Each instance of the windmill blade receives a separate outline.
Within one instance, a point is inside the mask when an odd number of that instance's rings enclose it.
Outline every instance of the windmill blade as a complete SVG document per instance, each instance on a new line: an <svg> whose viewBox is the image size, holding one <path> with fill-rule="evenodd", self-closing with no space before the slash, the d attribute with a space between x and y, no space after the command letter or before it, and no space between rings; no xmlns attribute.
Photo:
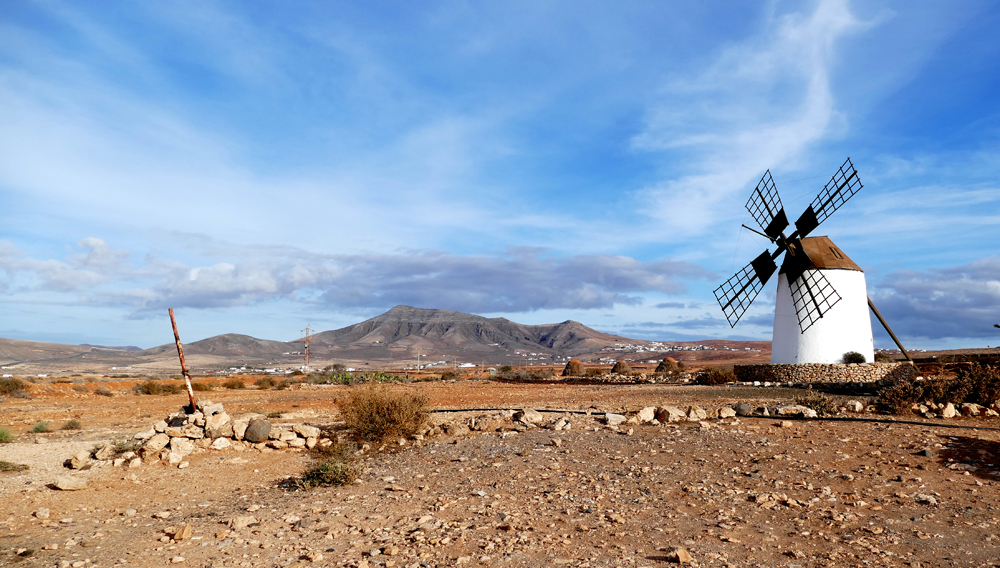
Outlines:
<svg viewBox="0 0 1000 568"><path fill-rule="evenodd" d="M716 297L731 327L735 326L777 268L770 253L765 251L714 291Z"/></svg>
<svg viewBox="0 0 1000 568"><path fill-rule="evenodd" d="M795 223L797 231L799 237L805 237L863 187L851 161L849 157L806 210Z"/></svg>
<svg viewBox="0 0 1000 568"><path fill-rule="evenodd" d="M747 209L770 239L774 241L789 224L778 194L769 170L767 170L756 187L746 205Z"/></svg>
<svg viewBox="0 0 1000 568"><path fill-rule="evenodd" d="M798 320L802 334L821 318L835 305L842 299L820 270L814 269L806 269L799 277L790 283L791 296Z"/></svg>

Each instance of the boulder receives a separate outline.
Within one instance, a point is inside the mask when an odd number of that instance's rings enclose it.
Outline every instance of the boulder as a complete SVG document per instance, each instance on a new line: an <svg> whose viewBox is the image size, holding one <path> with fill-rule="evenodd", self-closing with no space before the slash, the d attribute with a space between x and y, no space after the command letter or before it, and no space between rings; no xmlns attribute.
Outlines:
<svg viewBox="0 0 1000 568"><path fill-rule="evenodd" d="M707 418L707 413L705 409L701 407L697 406L692 406L688 408L687 419L691 421L699 421L703 420Z"/></svg>
<svg viewBox="0 0 1000 568"><path fill-rule="evenodd" d="M733 408L737 416L752 416L752 409L749 404L745 403L738 403Z"/></svg>
<svg viewBox="0 0 1000 568"><path fill-rule="evenodd" d="M205 435L210 438L214 438L231 437L233 433L233 428L231 418L226 412L220 412L210 415L205 422Z"/></svg>
<svg viewBox="0 0 1000 568"><path fill-rule="evenodd" d="M845 406L848 410L852 412L859 413L864 410L864 405L862 402L855 400L849 400L845 402Z"/></svg>
<svg viewBox="0 0 1000 568"><path fill-rule="evenodd" d="M637 417L639 421L643 423L647 423L651 422L656 419L656 413L657 409L654 407L644 407L638 412Z"/></svg>
<svg viewBox="0 0 1000 568"><path fill-rule="evenodd" d="M268 438L271 428L271 424L267 421L263 419L255 419L250 421L242 438L253 443L258 443L265 442Z"/></svg>
<svg viewBox="0 0 1000 568"><path fill-rule="evenodd" d="M463 423L447 423L441 426L446 434L450 436L464 436L469 435L470 431L468 427Z"/></svg>
<svg viewBox="0 0 1000 568"><path fill-rule="evenodd" d="M146 442L142 449L143 454L148 455L152 455L157 453L166 447L170 443L171 439L166 433L157 433Z"/></svg>
<svg viewBox="0 0 1000 568"><path fill-rule="evenodd" d="M564 417L557 419L557 421L552 425L552 429L558 431L567 430L571 428L570 422Z"/></svg>
<svg viewBox="0 0 1000 568"><path fill-rule="evenodd" d="M218 437L211 443L210 448L214 450L221 450L229 448L232 444L228 438L222 437Z"/></svg>
<svg viewBox="0 0 1000 568"><path fill-rule="evenodd" d="M170 441L170 448L171 452L176 453L182 456L186 456L192 453L195 448L194 442L186 438L172 438Z"/></svg>
<svg viewBox="0 0 1000 568"><path fill-rule="evenodd" d="M87 484L86 480L84 479L67 475L56 477L53 484L56 488L65 491L69 491L80 490L86 488Z"/></svg>
<svg viewBox="0 0 1000 568"><path fill-rule="evenodd" d="M777 415L782 416L800 416L806 418L815 418L818 416L815 410L801 405L788 405L777 408Z"/></svg>
<svg viewBox="0 0 1000 568"><path fill-rule="evenodd" d="M983 407L977 404L973 403L964 403L959 406L962 416L972 416L976 417L982 414Z"/></svg>
<svg viewBox="0 0 1000 568"><path fill-rule="evenodd" d="M224 413L223 405L221 403L217 403L213 404L209 401L205 401L201 406L201 411L206 418L217 414Z"/></svg>
<svg viewBox="0 0 1000 568"><path fill-rule="evenodd" d="M533 409L524 409L514 414L513 418L526 424L534 424L536 425L544 422L544 418L541 413Z"/></svg>
<svg viewBox="0 0 1000 568"><path fill-rule="evenodd" d="M487 415L476 418L474 429L478 431L490 432L494 432L501 429L504 424L504 420L500 417L496 415Z"/></svg>
<svg viewBox="0 0 1000 568"><path fill-rule="evenodd" d="M239 440L244 439L244 435L246 431L250 421L249 419L238 419L233 421L233 435L234 439Z"/></svg>
<svg viewBox="0 0 1000 568"><path fill-rule="evenodd" d="M112 459L115 455L115 447L111 444L105 444L96 452L94 458L100 460L107 460Z"/></svg>
<svg viewBox="0 0 1000 568"><path fill-rule="evenodd" d="M661 423L682 421L686 419L686 414L680 408L669 406L664 406L657 409L656 419Z"/></svg>
<svg viewBox="0 0 1000 568"><path fill-rule="evenodd" d="M958 414L953 404L949 402L945 406L941 412L942 418L954 418Z"/></svg>
<svg viewBox="0 0 1000 568"><path fill-rule="evenodd" d="M147 440L153 437L157 433L152 427L148 430L136 433L133 438L137 440Z"/></svg>
<svg viewBox="0 0 1000 568"><path fill-rule="evenodd" d="M297 434L304 438L317 438L320 436L321 432L319 428L312 426L297 424L293 426L293 431Z"/></svg>
<svg viewBox="0 0 1000 568"><path fill-rule="evenodd" d="M166 431L167 426L168 426L166 422L162 420L160 420L154 424L153 429L157 432L161 433Z"/></svg>
<svg viewBox="0 0 1000 568"><path fill-rule="evenodd" d="M617 426L625 422L627 419L624 415L620 414L610 413L606 413L604 418L608 426Z"/></svg>
<svg viewBox="0 0 1000 568"><path fill-rule="evenodd" d="M732 407L726 406L719 409L718 414L719 418L722 419L735 417L738 413Z"/></svg>
<svg viewBox="0 0 1000 568"><path fill-rule="evenodd" d="M83 450L74 455L69 461L69 465L71 469L76 469L78 470L83 468L89 464L91 460L89 452L85 450Z"/></svg>

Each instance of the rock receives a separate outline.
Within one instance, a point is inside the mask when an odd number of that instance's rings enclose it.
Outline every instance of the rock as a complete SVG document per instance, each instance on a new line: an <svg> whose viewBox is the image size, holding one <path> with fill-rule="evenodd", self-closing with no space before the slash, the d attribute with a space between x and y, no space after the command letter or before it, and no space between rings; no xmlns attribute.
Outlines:
<svg viewBox="0 0 1000 568"><path fill-rule="evenodd" d="M794 427L794 423L792 421L784 420L780 422L779 426L782 428L792 428Z"/></svg>
<svg viewBox="0 0 1000 568"><path fill-rule="evenodd" d="M553 424L552 428L553 430L560 431L568 429L569 425L570 425L569 421L565 418L560 418Z"/></svg>
<svg viewBox="0 0 1000 568"><path fill-rule="evenodd" d="M977 404L973 403L964 403L959 406L962 416L972 416L977 417L981 415L983 407Z"/></svg>
<svg viewBox="0 0 1000 568"><path fill-rule="evenodd" d="M130 460L128 464L128 468L130 469L134 469L142 466L143 462L141 457L135 457Z"/></svg>
<svg viewBox="0 0 1000 568"><path fill-rule="evenodd" d="M624 415L612 413L606 413L604 418L607 425L610 426L617 426L625 422L627 419Z"/></svg>
<svg viewBox="0 0 1000 568"><path fill-rule="evenodd" d="M987 408L985 412L985 416L990 417L996 417L1000 416L1000 413L999 413L991 408Z"/></svg>
<svg viewBox="0 0 1000 568"><path fill-rule="evenodd" d="M127 517L133 517L137 514L137 510L135 509L128 509L122 514Z"/></svg>
<svg viewBox="0 0 1000 568"><path fill-rule="evenodd" d="M314 449L317 445L319 441L319 439L314 437L310 437L305 440L305 447L309 449Z"/></svg>
<svg viewBox="0 0 1000 568"><path fill-rule="evenodd" d="M248 527L249 525L257 523L259 521L257 519L251 516L237 516L230 520L229 524L229 528L236 531L241 530Z"/></svg>
<svg viewBox="0 0 1000 568"><path fill-rule="evenodd" d="M65 491L71 491L80 490L86 488L87 484L86 480L84 479L67 475L56 477L53 484L56 488Z"/></svg>
<svg viewBox="0 0 1000 568"><path fill-rule="evenodd" d="M552 438L550 441L551 445L555 447L560 447L562 443L562 440L557 438Z"/></svg>
<svg viewBox="0 0 1000 568"><path fill-rule="evenodd" d="M271 425L267 420L257 418L250 421L242 438L253 443L259 443L267 441L271 429Z"/></svg>
<svg viewBox="0 0 1000 568"><path fill-rule="evenodd" d="M188 539L192 536L192 529L189 524L185 524L180 527L173 533L172 537L175 541L179 541L183 540Z"/></svg>
<svg viewBox="0 0 1000 568"><path fill-rule="evenodd" d="M818 416L815 410L801 405L787 405L777 408L776 414L782 416L801 416L805 418L815 418Z"/></svg>
<svg viewBox="0 0 1000 568"><path fill-rule="evenodd" d="M161 451L171 442L171 438L166 433L157 433L146 442L142 449L142 454L151 456Z"/></svg>
<svg viewBox="0 0 1000 568"><path fill-rule="evenodd" d="M83 468L89 464L91 460L89 452L85 450L83 450L74 455L69 461L69 465L71 469L76 469L78 470Z"/></svg>
<svg viewBox="0 0 1000 568"><path fill-rule="evenodd" d="M297 448L301 448L306 447L307 441L305 438L296 437L287 441L288 447ZM405 439L400 439L399 442L402 442L398 445L405 445Z"/></svg>
<svg viewBox="0 0 1000 568"><path fill-rule="evenodd" d="M737 416L752 416L752 409L749 404L745 403L738 403L733 408Z"/></svg>
<svg viewBox="0 0 1000 568"><path fill-rule="evenodd" d="M167 456L167 462L171 465L175 465L179 464L183 461L184 457L183 455L175 451L170 451Z"/></svg>
<svg viewBox="0 0 1000 568"><path fill-rule="evenodd" d="M115 449L113 445L109 444L105 444L94 455L95 459L102 461L112 459L115 455Z"/></svg>
<svg viewBox="0 0 1000 568"><path fill-rule="evenodd" d="M288 447L288 443L284 441L278 440L268 440L267 447L275 449L284 449Z"/></svg>
<svg viewBox="0 0 1000 568"><path fill-rule="evenodd" d="M494 432L499 430L504 426L504 421L501 417L494 415L479 416L475 420L474 429L478 431L489 432Z"/></svg>
<svg viewBox="0 0 1000 568"><path fill-rule="evenodd" d="M526 424L532 424L536 425L544 422L544 418L541 413L533 409L523 409L514 414L513 418Z"/></svg>
<svg viewBox="0 0 1000 568"><path fill-rule="evenodd" d="M918 455L926 457L938 457L938 453L928 448L926 448L916 453Z"/></svg>
<svg viewBox="0 0 1000 568"><path fill-rule="evenodd" d="M722 419L735 417L738 413L731 407L726 406L719 409L718 414L719 418Z"/></svg>
<svg viewBox="0 0 1000 568"><path fill-rule="evenodd" d="M855 400L849 400L845 402L845 406L848 410L852 412L859 413L864 410L864 405L862 402Z"/></svg>
<svg viewBox="0 0 1000 568"><path fill-rule="evenodd" d="M686 413L677 407L665 406L658 408L656 417L661 423L674 422L678 422L686 419Z"/></svg>
<svg viewBox="0 0 1000 568"><path fill-rule="evenodd" d="M211 449L216 450L222 450L230 448L232 444L228 438L219 437L214 440L210 446Z"/></svg>
<svg viewBox="0 0 1000 568"><path fill-rule="evenodd" d="M151 428L148 430L136 433L132 438L139 440L147 440L153 437L157 432Z"/></svg>
<svg viewBox="0 0 1000 568"><path fill-rule="evenodd" d="M217 414L224 413L224 409L222 403L216 403L214 404L209 401L203 401L199 406L202 413L206 418L210 417Z"/></svg>
<svg viewBox="0 0 1000 568"><path fill-rule="evenodd" d="M938 500L934 495L924 494L918 494L914 496L914 499L917 503L931 505L938 505Z"/></svg>
<svg viewBox="0 0 1000 568"><path fill-rule="evenodd" d="M957 416L957 412L953 404L949 402L945 406L941 412L942 418L953 418Z"/></svg>
<svg viewBox="0 0 1000 568"><path fill-rule="evenodd" d="M202 439L205 437L205 433L203 429L198 426L193 424L189 424L181 428L181 432L183 436L192 439Z"/></svg>
<svg viewBox="0 0 1000 568"><path fill-rule="evenodd" d="M48 519L50 515L50 510L46 508L40 508L33 513L35 518L42 519Z"/></svg>
<svg viewBox="0 0 1000 568"><path fill-rule="evenodd" d="M276 439L285 442L289 442L296 439L297 435L294 431L288 430L284 430L279 432L276 438L272 435L269 435L269 439L270 438Z"/></svg>
<svg viewBox="0 0 1000 568"><path fill-rule="evenodd" d="M190 454L194 451L195 447L194 443L190 440L186 438L172 438L169 445L171 452L176 453L183 457L184 457Z"/></svg>
<svg viewBox="0 0 1000 568"><path fill-rule="evenodd" d="M243 440L246 431L250 421L249 419L238 419L233 421L233 435L234 439L239 440Z"/></svg>
<svg viewBox="0 0 1000 568"><path fill-rule="evenodd" d="M321 430L317 427L305 425L300 425L298 424L293 426L293 431L299 435L303 438L317 438L321 435Z"/></svg>
<svg viewBox="0 0 1000 568"><path fill-rule="evenodd" d="M689 564L693 562L693 557L683 548L678 547L673 550L671 555L674 561L680 564Z"/></svg>
<svg viewBox="0 0 1000 568"><path fill-rule="evenodd" d="M181 462L178 466L178 469L184 469L190 467L190 462L184 461L185 462Z"/></svg>
<svg viewBox="0 0 1000 568"><path fill-rule="evenodd" d="M205 427L205 435L210 438L227 438L233 436L233 428L231 418L226 412L219 412L206 418Z"/></svg>
<svg viewBox="0 0 1000 568"><path fill-rule="evenodd" d="M639 421L643 423L647 423L651 422L656 419L656 413L657 409L654 407L644 407L638 412L637 417Z"/></svg>
<svg viewBox="0 0 1000 568"><path fill-rule="evenodd" d="M705 420L708 416L706 411L704 408L697 406L691 406L688 410L687 415L687 419L691 421L698 421Z"/></svg>
<svg viewBox="0 0 1000 568"><path fill-rule="evenodd" d="M461 423L448 423L443 425L443 428L446 434L450 436L465 436L470 434L470 430L465 424Z"/></svg>
<svg viewBox="0 0 1000 568"><path fill-rule="evenodd" d="M170 563L172 564L176 564L185 562L185 558L181 556L175 556L170 559Z"/></svg>

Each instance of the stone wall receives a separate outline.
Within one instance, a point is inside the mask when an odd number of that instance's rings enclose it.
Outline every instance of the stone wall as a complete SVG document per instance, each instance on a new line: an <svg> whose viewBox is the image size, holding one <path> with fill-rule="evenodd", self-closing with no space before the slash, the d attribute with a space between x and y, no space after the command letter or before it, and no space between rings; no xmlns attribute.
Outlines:
<svg viewBox="0 0 1000 568"><path fill-rule="evenodd" d="M868 383L889 382L904 379L911 379L919 375L919 371L908 363L863 363L861 364L772 364L738 365L734 366L734 372L741 382L811 383Z"/></svg>

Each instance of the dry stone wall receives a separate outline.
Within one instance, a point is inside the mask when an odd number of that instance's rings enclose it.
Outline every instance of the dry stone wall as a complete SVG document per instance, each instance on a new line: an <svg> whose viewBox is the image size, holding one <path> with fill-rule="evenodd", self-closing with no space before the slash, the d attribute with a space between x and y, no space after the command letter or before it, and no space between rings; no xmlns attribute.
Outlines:
<svg viewBox="0 0 1000 568"><path fill-rule="evenodd" d="M811 383L869 383L892 382L897 380L912 379L919 375L918 370L908 363L863 363L861 364L772 364L738 365L734 366L734 372L741 382Z"/></svg>

